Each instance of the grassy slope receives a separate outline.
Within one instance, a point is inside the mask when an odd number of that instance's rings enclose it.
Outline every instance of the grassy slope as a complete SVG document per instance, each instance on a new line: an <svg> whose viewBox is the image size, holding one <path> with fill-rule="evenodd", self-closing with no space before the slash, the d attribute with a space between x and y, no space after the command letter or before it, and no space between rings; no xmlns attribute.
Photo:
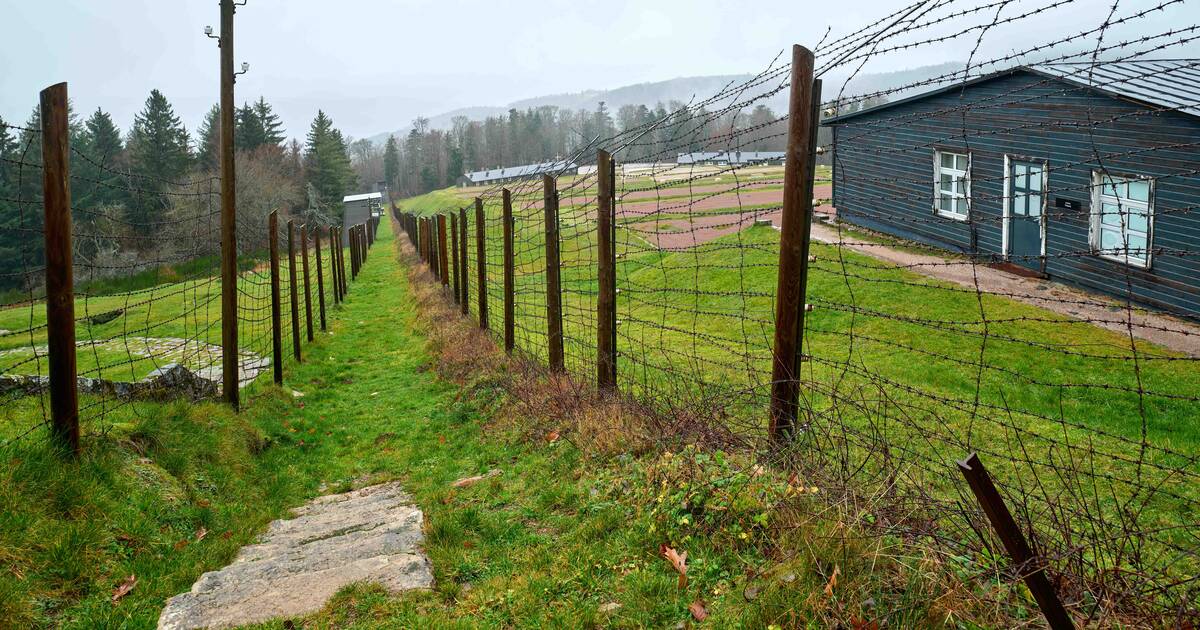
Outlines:
<svg viewBox="0 0 1200 630"><path fill-rule="evenodd" d="M222 566L271 519L314 495L385 479L402 478L428 516L428 546L439 584L435 592L390 598L369 587L353 589L310 622L319 627L521 627L590 625L663 626L685 619L687 604L703 596L722 627L744 619L746 627L762 627L770 621L801 623L812 614L804 602L822 589L828 565L800 564L762 582L762 593L749 605L734 586L743 571L763 564L759 543L764 506L782 486L730 476L730 462L692 457L586 459L566 442L531 442L485 421L475 397L455 397L456 389L428 372L423 332L414 325L414 307L403 273L387 254L386 235L332 321L332 333L306 348L306 363L288 369L288 389L258 388L240 417L215 404L150 406L104 435L90 435L82 462L62 465L31 440L20 443L0 472L0 618L15 626L152 628L164 599L186 589L201 572ZM713 497L715 520L679 511L680 496L697 476L732 479L742 491L737 499ZM683 591L657 549L665 541L690 551L690 585ZM451 490L453 479L500 467L504 475L467 489ZM112 590L130 573L138 577L137 587L116 606L108 601ZM904 608L909 619L922 618L924 607ZM876 586L867 583L854 601L866 600ZM623 604L615 613L599 612L607 601Z"/></svg>

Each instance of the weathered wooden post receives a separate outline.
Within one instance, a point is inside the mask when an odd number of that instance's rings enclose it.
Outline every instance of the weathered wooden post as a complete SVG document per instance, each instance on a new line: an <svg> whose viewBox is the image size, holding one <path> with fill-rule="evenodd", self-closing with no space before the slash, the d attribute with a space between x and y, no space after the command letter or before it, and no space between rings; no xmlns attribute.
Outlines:
<svg viewBox="0 0 1200 630"><path fill-rule="evenodd" d="M350 250L350 279L352 280L356 279L358 270L358 263L357 242L355 230L355 226L351 226L349 229L347 242Z"/></svg>
<svg viewBox="0 0 1200 630"><path fill-rule="evenodd" d="M436 218L438 234L439 275L441 283L444 288L449 286L448 262L448 258L446 226L446 218L444 214L439 214Z"/></svg>
<svg viewBox="0 0 1200 630"><path fill-rule="evenodd" d="M321 246L321 229L317 228L314 232L315 260L317 275L318 301L320 321L320 326L322 331L327 331L323 264Z"/></svg>
<svg viewBox="0 0 1200 630"><path fill-rule="evenodd" d="M219 62L220 76L220 140L219 144L221 180L221 266L222 288L222 375L223 397L235 410L239 408L239 376L240 364L238 331L237 246L236 214L235 119L234 22L235 0L220 0Z"/></svg>
<svg viewBox="0 0 1200 630"><path fill-rule="evenodd" d="M1054 630L1073 630L1074 625L1047 577L1038 557L1034 554L976 453L971 453L966 459L956 463L1006 550L1017 566L1026 584L1050 626Z"/></svg>
<svg viewBox="0 0 1200 630"><path fill-rule="evenodd" d="M820 83L813 80L813 54L806 48L795 44L793 51L788 135L785 168L776 309L776 326L774 344L769 433L772 440L778 442L789 440L793 435L799 407L799 378L801 366L814 174Z"/></svg>
<svg viewBox="0 0 1200 630"><path fill-rule="evenodd" d="M314 329L312 313L310 274L310 267L308 259L308 232L307 223L300 226L302 269L303 277L307 340L311 343L314 339Z"/></svg>
<svg viewBox="0 0 1200 630"><path fill-rule="evenodd" d="M340 282L338 275L337 264L338 257L337 252L340 248L340 240L338 240L336 228L331 225L328 230L330 245L330 278L332 293L335 304L340 304L341 299Z"/></svg>
<svg viewBox="0 0 1200 630"><path fill-rule="evenodd" d="M504 345L506 353L511 354L515 347L515 287L514 230L513 213L510 189L504 188L502 192L503 210L503 244L504 284L503 288L504 296Z"/></svg>
<svg viewBox="0 0 1200 630"><path fill-rule="evenodd" d="M478 278L478 298L479 326L483 329L488 329L487 280L486 257L486 224L484 212L484 206L482 198L476 197L475 202L476 239Z"/></svg>
<svg viewBox="0 0 1200 630"><path fill-rule="evenodd" d="M290 304L293 347L293 353L296 360L301 362L302 358L299 322L299 300L295 254L294 220L287 220L287 233L289 264Z"/></svg>
<svg viewBox="0 0 1200 630"><path fill-rule="evenodd" d="M553 371L562 371L564 363L560 271L558 209L559 200L555 179L548 174L543 174L544 187L546 291L547 329L549 367Z"/></svg>
<svg viewBox="0 0 1200 630"><path fill-rule="evenodd" d="M348 285L346 272L345 249L342 244L345 227L340 225L338 228L336 253L337 251L338 271L338 275L342 302L344 301L348 291Z"/></svg>
<svg viewBox="0 0 1200 630"><path fill-rule="evenodd" d="M74 317L72 219L69 162L70 142L67 83L58 83L40 92L40 113L42 132L42 171L44 218L47 350L49 355L49 384L51 403L51 431L54 442L74 458L80 453L75 317Z"/></svg>
<svg viewBox="0 0 1200 630"><path fill-rule="evenodd" d="M616 286L615 223L616 200L615 195L615 164L610 153L599 149L597 157L598 194L597 215L598 296L597 301L597 386L603 390L614 390L616 386Z"/></svg>
<svg viewBox="0 0 1200 630"><path fill-rule="evenodd" d="M455 303L459 303L461 300L459 256L457 215L451 210L449 231L450 237L450 257L452 269L453 281L453 298Z"/></svg>
<svg viewBox="0 0 1200 630"><path fill-rule="evenodd" d="M278 244L278 220L277 211L272 211L269 216L269 248L271 263L271 288L272 348L273 376L275 384L283 384L282 335L280 270Z"/></svg>
<svg viewBox="0 0 1200 630"><path fill-rule="evenodd" d="M462 287L461 285L462 299L460 304L462 315L469 315L469 270L467 262L468 258L467 217L465 208L460 208L459 213L460 243L460 250L458 254L460 257L460 266L462 270Z"/></svg>

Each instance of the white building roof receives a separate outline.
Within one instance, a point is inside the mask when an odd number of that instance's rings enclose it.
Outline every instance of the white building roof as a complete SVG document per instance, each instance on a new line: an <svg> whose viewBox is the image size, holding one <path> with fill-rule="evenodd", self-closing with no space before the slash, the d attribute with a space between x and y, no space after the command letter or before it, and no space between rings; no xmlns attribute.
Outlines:
<svg viewBox="0 0 1200 630"><path fill-rule="evenodd" d="M578 168L576 163L563 160L549 162L466 173L464 177L473 184L478 184L505 179L526 177Z"/></svg>
<svg viewBox="0 0 1200 630"><path fill-rule="evenodd" d="M373 193L368 193L345 196L343 199L343 203L371 199L382 199L382 194L378 192Z"/></svg>

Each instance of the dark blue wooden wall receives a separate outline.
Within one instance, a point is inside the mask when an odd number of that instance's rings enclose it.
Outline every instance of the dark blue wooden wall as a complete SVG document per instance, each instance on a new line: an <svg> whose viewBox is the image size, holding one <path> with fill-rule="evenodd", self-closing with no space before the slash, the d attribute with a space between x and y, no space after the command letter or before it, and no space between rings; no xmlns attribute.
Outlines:
<svg viewBox="0 0 1200 630"><path fill-rule="evenodd" d="M1150 108L1023 70L996 78L834 122L834 204L842 221L958 251L1002 256L1002 224L1005 154L1048 161L1049 175L1045 272L1052 278L1193 318L1200 318L1200 160L1200 119L1178 112L1155 112ZM1102 164L1112 174L1155 176L1152 268L1144 269L1094 256L1090 251L1091 173ZM971 152L972 212L968 222L938 216L933 212L934 148ZM1078 211L1053 207L1056 196L1081 202Z"/></svg>

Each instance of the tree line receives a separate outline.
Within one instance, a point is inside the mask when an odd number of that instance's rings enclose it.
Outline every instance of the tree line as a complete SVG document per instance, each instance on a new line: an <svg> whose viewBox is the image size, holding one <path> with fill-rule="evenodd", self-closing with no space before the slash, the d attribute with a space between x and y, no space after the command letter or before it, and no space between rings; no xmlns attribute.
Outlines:
<svg viewBox="0 0 1200 630"><path fill-rule="evenodd" d="M73 110L69 114L71 186L77 263L99 274L105 269L128 271L164 261L181 262L188 256L216 252L220 241L195 219L207 215L219 189L220 108L214 104L193 137L160 90L152 90L127 132L123 133L109 113L98 108L82 120ZM264 97L236 109L235 126L239 226L256 227L272 209L297 214L318 212L334 222L340 220L341 199L358 185L349 154L349 141L322 110L317 112L303 143L288 139L281 120ZM0 290L24 289L41 284L40 275L17 271L36 269L43 261L40 114L37 107L21 127L11 127L0 118L0 269Z"/></svg>
<svg viewBox="0 0 1200 630"><path fill-rule="evenodd" d="M745 151L783 151L785 123L764 103L750 110L709 112L705 107L693 109L674 101L653 105L624 105L613 114L602 101L594 110L573 110L547 106L510 111L475 122L465 117L454 117L449 129L432 128L427 118L417 118L405 137L390 136L382 150L365 147L353 152L356 171L376 174L400 195L415 195L455 184L463 173L569 158L588 145L627 132L621 143L632 140L619 157L626 162L673 162L679 153L735 148Z"/></svg>

